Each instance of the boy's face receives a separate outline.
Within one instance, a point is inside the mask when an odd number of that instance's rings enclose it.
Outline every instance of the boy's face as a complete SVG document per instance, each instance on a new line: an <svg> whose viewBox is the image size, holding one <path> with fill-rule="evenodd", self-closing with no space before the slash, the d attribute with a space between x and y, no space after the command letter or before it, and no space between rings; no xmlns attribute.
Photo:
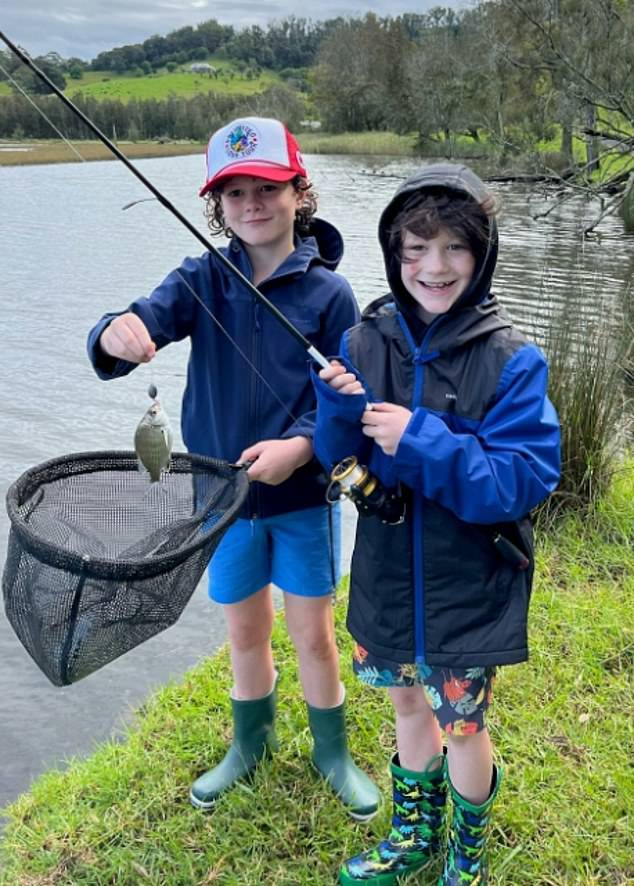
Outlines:
<svg viewBox="0 0 634 886"><path fill-rule="evenodd" d="M279 182L243 175L238 175L226 180L221 193L221 202L226 224L247 246L276 248L280 246L292 250L295 214L302 202L303 196L301 192L297 192L290 182Z"/></svg>
<svg viewBox="0 0 634 886"><path fill-rule="evenodd" d="M467 288L473 275L475 267L475 258L467 241L447 227L441 227L436 237L426 240L406 230L403 235L402 246L401 279L404 286L423 310L431 314L439 314L447 312Z"/></svg>

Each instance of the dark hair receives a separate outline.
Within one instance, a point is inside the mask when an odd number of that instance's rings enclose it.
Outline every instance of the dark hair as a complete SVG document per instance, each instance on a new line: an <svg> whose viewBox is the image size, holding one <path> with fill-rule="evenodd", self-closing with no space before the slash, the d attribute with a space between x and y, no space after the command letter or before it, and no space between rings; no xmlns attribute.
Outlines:
<svg viewBox="0 0 634 886"><path fill-rule="evenodd" d="M443 188L428 188L416 192L406 199L389 229L389 248L402 262L402 249L403 233L407 231L426 240L436 238L441 227L448 228L467 242L475 256L482 256L486 251L490 236L490 226L489 221L497 212L496 200L491 193L480 203L459 191L454 191Z"/></svg>
<svg viewBox="0 0 634 886"><path fill-rule="evenodd" d="M317 210L317 195L311 183L304 176L296 175L290 182L295 191L304 195L302 203L296 211L295 218L295 225L299 232L304 234L308 233L311 222ZM212 189L205 197L206 202L204 211L211 234L215 236L223 234L229 237L233 236L233 232L226 224L222 207L221 197L223 188L222 181L218 186Z"/></svg>

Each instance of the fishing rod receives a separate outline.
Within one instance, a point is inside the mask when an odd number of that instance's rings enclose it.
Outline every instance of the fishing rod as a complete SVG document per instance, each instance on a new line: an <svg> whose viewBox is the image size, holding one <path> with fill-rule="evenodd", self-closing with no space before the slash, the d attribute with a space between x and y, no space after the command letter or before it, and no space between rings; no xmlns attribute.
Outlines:
<svg viewBox="0 0 634 886"><path fill-rule="evenodd" d="M150 180L146 178L106 135L81 111L33 61L30 57L12 42L1 30L0 38L19 60L25 64L61 100L136 177L155 197L158 201L180 221L247 289L303 347L314 361L323 368L328 368L329 362L268 298L215 246L162 194Z"/></svg>
<svg viewBox="0 0 634 886"><path fill-rule="evenodd" d="M60 99L141 182L156 198L169 211L220 261L302 346L314 361L323 368L329 368L329 362L277 308L200 232L190 222L134 165L117 147L51 80L30 58L0 31L0 38L18 58L57 95ZM401 523L404 516L404 506L399 495L386 492L378 480L366 467L357 465L356 458L352 457L337 465L332 472L327 500L332 503L338 498L349 498L362 516L378 515L385 523ZM371 409L372 405L369 401L366 408Z"/></svg>

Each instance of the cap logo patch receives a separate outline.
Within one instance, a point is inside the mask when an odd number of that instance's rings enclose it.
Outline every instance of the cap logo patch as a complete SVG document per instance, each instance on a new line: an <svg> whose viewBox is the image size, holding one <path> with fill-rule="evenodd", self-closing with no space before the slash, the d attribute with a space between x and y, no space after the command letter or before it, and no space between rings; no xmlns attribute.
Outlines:
<svg viewBox="0 0 634 886"><path fill-rule="evenodd" d="M259 137L257 132L252 128L246 124L239 124L230 131L225 140L224 146L226 154L232 159L243 159L249 156L257 149L259 142Z"/></svg>

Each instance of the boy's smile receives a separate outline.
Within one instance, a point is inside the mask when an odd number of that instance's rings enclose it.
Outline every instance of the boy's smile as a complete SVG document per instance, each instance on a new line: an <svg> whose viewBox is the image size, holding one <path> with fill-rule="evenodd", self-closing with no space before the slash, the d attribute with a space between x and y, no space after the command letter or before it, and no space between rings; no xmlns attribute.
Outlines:
<svg viewBox="0 0 634 886"><path fill-rule="evenodd" d="M297 192L290 182L280 182L238 174L224 182L221 196L223 213L227 226L249 247L265 247L274 251L289 254L293 249L293 233L296 209L302 204L303 194Z"/></svg>
<svg viewBox="0 0 634 886"><path fill-rule="evenodd" d="M441 226L436 237L426 240L406 230L403 236L402 248L401 279L405 287L422 309L431 314L438 314L447 312L467 288L472 278L475 267L475 258L468 243L448 228Z"/></svg>

